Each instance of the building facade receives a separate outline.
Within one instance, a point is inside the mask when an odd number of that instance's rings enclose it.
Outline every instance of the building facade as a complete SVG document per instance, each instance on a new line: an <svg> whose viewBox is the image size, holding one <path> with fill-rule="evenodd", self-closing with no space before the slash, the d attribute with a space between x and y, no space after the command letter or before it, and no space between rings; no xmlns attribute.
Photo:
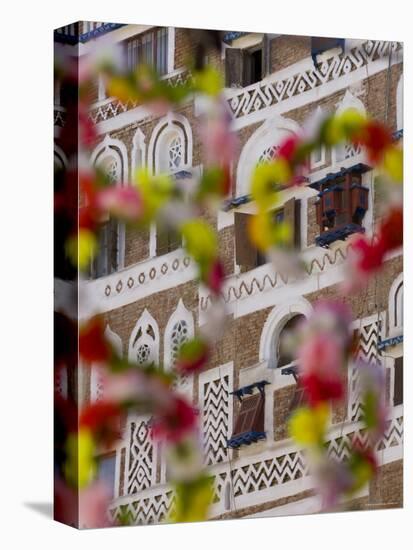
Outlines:
<svg viewBox="0 0 413 550"><path fill-rule="evenodd" d="M203 373L179 381L179 389L198 406L207 468L214 478L215 494L210 514L212 518L252 517L317 512L320 506L303 452L287 436L287 421L297 397L293 356L283 351L283 338L298 319L309 316L317 299L340 297L352 307L355 330L360 335L359 357L375 361L386 372L386 397L390 411L385 434L378 447L379 473L373 482L347 505L349 509L372 509L403 506L403 279L402 250L386 260L383 271L358 295L341 296L340 286L348 245L346 238L360 226L371 236L382 213L379 193L374 184L376 175L361 150L352 145L322 150L312 156L309 180L305 185L288 190L278 215L293 221L295 241L306 264L306 276L296 281L284 278L245 241L245 221L256 209L248 194L250 176L255 165L276 156L278 142L299 131L310 115L319 112L337 113L351 106L389 125L396 139L403 139L403 79L402 44L391 41L319 39L314 37L224 32L221 49L208 52L207 61L224 72L226 101L240 145L233 167L233 193L215 219L226 276L223 298L227 308L227 328ZM140 234L109 221L102 229L100 253L85 284L88 296L82 315L88 316L93 303L104 314L107 335L121 355L142 364L152 361L172 369L180 345L198 331L212 302L209 294L197 284L195 268L176 235L154 226ZM105 96L104 84L96 82L90 114L100 135L90 162L103 168L116 186L123 184L138 167L145 166L153 173L166 172L185 179L202 171L201 139L197 122L201 109L197 99L190 99L177 110L160 117L144 108ZM134 523L157 523L165 520L173 499L161 446L150 440L147 416L132 416L126 421L121 442L102 461L102 475L113 484L113 515L126 510ZM131 66L142 60L153 63L172 85L189 77L186 63L195 48L191 33L186 29L83 22L57 31L64 37L80 34L80 55L84 55L99 42L122 45ZM329 447L332 454L342 459L361 427L357 371L348 367L346 403L333 408ZM358 220L351 213L326 225L320 192L326 182L336 181L345 186L348 176L363 189L364 213ZM238 438L242 398L238 390L249 386L259 410L257 419L262 437L250 442ZM65 154L59 143L59 129L64 123L65 112L59 105L58 89L55 99L55 163L65 165ZM98 368L82 374L86 400L102 398Z"/></svg>

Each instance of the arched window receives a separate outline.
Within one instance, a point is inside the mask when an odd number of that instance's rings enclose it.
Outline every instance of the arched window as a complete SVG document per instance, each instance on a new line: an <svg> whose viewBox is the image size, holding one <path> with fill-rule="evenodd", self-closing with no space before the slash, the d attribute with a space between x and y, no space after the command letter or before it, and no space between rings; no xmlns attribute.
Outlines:
<svg viewBox="0 0 413 550"><path fill-rule="evenodd" d="M161 172L174 173L191 167L192 163L192 133L191 128L187 119L181 115L170 114L159 122L153 130L148 150L148 161L151 171L155 173Z"/></svg>
<svg viewBox="0 0 413 550"><path fill-rule="evenodd" d="M260 362L266 362L269 368L282 368L290 365L293 366L296 359L294 346L291 346L291 338L298 325L304 318L308 318L312 311L312 305L304 298L296 298L291 300L286 301L282 304L275 306L268 316L261 333L259 356Z"/></svg>
<svg viewBox="0 0 413 550"><path fill-rule="evenodd" d="M107 275L123 267L124 259L124 252L125 232L124 225L113 219L109 218L100 225L98 252L92 263L91 270L92 277L99 277ZM125 145L119 140L111 139L107 134L105 138L95 149L91 156L91 164L101 170L106 176L110 184L115 185L122 185L127 183L128 178L127 154Z"/></svg>
<svg viewBox="0 0 413 550"><path fill-rule="evenodd" d="M403 274L400 274L395 280L392 285L389 294L389 336L397 336L403 333Z"/></svg>
<svg viewBox="0 0 413 550"><path fill-rule="evenodd" d="M362 152L361 146L359 144L355 145L349 142L336 146L333 150L333 163L338 163L357 156ZM347 110L352 109L359 111L361 114L365 114L365 108L361 100L356 97L348 90L347 90L343 98L336 111L336 116Z"/></svg>
<svg viewBox="0 0 413 550"><path fill-rule="evenodd" d="M54 170L56 171L61 170L65 170L67 167L67 158L65 154L61 148L57 145L55 143L54 148Z"/></svg>
<svg viewBox="0 0 413 550"><path fill-rule="evenodd" d="M298 124L291 120L277 116L267 120L260 128L254 132L243 147L239 160L237 170L237 182L236 193L237 197L249 194L250 190L251 177L254 169L258 163L268 162L275 158L281 142L287 138L292 136L298 132L300 128Z"/></svg>
<svg viewBox="0 0 413 550"><path fill-rule="evenodd" d="M176 309L171 316L165 328L164 355L164 365L167 370L171 369L175 364L181 345L185 342L191 339L194 335L194 322L192 313L186 308L181 298Z"/></svg>
<svg viewBox="0 0 413 550"><path fill-rule="evenodd" d="M129 345L129 352L128 356L130 361L142 366L153 364L157 365L159 362L159 329L155 320L150 314L146 308L138 320L131 334Z"/></svg>
<svg viewBox="0 0 413 550"><path fill-rule="evenodd" d="M305 316L301 314L292 315L285 323L274 343L275 343L275 351L276 367L279 368L295 365L297 357L296 348L292 342L293 337L299 323L305 319Z"/></svg>

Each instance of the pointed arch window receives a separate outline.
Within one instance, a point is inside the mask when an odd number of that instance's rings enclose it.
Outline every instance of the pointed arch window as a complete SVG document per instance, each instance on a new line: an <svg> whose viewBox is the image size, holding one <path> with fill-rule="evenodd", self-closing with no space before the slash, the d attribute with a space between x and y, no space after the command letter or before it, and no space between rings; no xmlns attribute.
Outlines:
<svg viewBox="0 0 413 550"><path fill-rule="evenodd" d="M178 356L180 348L183 343L194 337L194 322L192 313L186 308L181 298L176 309L171 316L165 329L165 338L164 351L165 355L164 360L165 369L172 369Z"/></svg>
<svg viewBox="0 0 413 550"><path fill-rule="evenodd" d="M138 320L131 334L129 346L129 360L141 366L145 366L153 364L157 365L159 361L159 329L155 320L150 314L146 308Z"/></svg>
<svg viewBox="0 0 413 550"><path fill-rule="evenodd" d="M116 271L123 266L124 254L124 246L125 232L124 225L109 216L106 220L102 220L98 237L98 252L91 265L91 277L96 278L107 275ZM114 185L122 185L127 181L128 175L126 147L121 141L112 139L107 135L101 144L98 145L91 157L91 161L92 165L100 169L106 177L109 184Z"/></svg>

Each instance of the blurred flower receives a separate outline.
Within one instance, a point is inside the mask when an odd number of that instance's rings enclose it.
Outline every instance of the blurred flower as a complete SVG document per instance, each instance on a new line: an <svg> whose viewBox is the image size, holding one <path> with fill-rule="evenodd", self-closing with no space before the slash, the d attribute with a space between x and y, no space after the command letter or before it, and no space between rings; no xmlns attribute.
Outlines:
<svg viewBox="0 0 413 550"><path fill-rule="evenodd" d="M194 409L185 399L175 395L170 404L156 415L151 423L151 434L154 439L164 439L171 442L178 442L196 428L196 414Z"/></svg>
<svg viewBox="0 0 413 550"><path fill-rule="evenodd" d="M89 266L92 259L95 255L98 247L96 236L90 229L80 228L77 235L71 235L66 242L66 252L71 261L74 265L79 267L79 269L84 270Z"/></svg>
<svg viewBox="0 0 413 550"><path fill-rule="evenodd" d="M218 294L221 290L225 275L224 269L221 260L216 260L207 266L206 271L201 270L201 279L204 283L213 293Z"/></svg>
<svg viewBox="0 0 413 550"><path fill-rule="evenodd" d="M85 427L76 432L72 432L68 436L66 444L66 461L64 468L65 479L69 485L75 488L83 488L90 483L96 473L95 448L95 442L93 436L92 431Z"/></svg>
<svg viewBox="0 0 413 550"><path fill-rule="evenodd" d="M387 412L387 408L385 402L385 383L383 370L380 365L371 363L359 362L357 366L359 377L359 385L363 410L363 421L369 433L370 442L375 443L384 434Z"/></svg>
<svg viewBox="0 0 413 550"><path fill-rule="evenodd" d="M208 509L212 502L214 492L213 489L213 479L206 476L202 476L193 480L180 482L175 484L176 501L175 506L172 512L171 519L176 522L187 522L202 521L207 519L207 515Z"/></svg>
<svg viewBox="0 0 413 550"><path fill-rule="evenodd" d="M113 524L109 519L108 509L110 502L110 493L108 487L102 481L94 481L87 487L79 491L73 489L65 484L60 478L55 478L55 518L56 520L74 527L83 528L99 528L111 526Z"/></svg>
<svg viewBox="0 0 413 550"><path fill-rule="evenodd" d="M171 478L177 481L189 481L194 479L198 476L203 466L203 455L201 447L196 434L191 433L180 441L176 443L166 443L166 455L168 468L168 472Z"/></svg>
<svg viewBox="0 0 413 550"><path fill-rule="evenodd" d="M98 362L104 362L109 360L112 354L111 347L104 334L104 327L100 317L94 317L81 327L79 333L79 352L83 360L89 363Z"/></svg>
<svg viewBox="0 0 413 550"><path fill-rule="evenodd" d="M349 471L352 477L352 482L350 487L347 491L347 494L351 496L358 491L369 482L377 471L377 462L373 451L369 448L364 447L356 441L353 443L353 447L347 464Z"/></svg>
<svg viewBox="0 0 413 550"><path fill-rule="evenodd" d="M290 418L288 424L290 437L292 437L298 444L307 445L313 447L320 447L323 445L329 414L328 404L324 403L320 403L313 407L301 407L294 412Z"/></svg>
<svg viewBox="0 0 413 550"><path fill-rule="evenodd" d="M357 144L359 143L366 148L369 160L373 163L377 163L382 160L386 150L388 148L392 145L392 137L388 128L380 122L371 119L366 122L367 123L354 134L353 138L353 142Z"/></svg>
<svg viewBox="0 0 413 550"><path fill-rule="evenodd" d="M134 187L127 185L122 186L110 186L98 192L96 196L96 205L101 211L106 212L120 219L127 221L136 222L142 214L142 201L137 189Z"/></svg>
<svg viewBox="0 0 413 550"><path fill-rule="evenodd" d="M120 432L122 412L121 406L117 403L112 401L105 401L101 400L90 404L83 408L80 414L79 421L80 428L88 429L96 436L99 441L108 446L109 446L120 437Z"/></svg>
<svg viewBox="0 0 413 550"><path fill-rule="evenodd" d="M402 183L403 179L403 151L400 147L393 146L386 149L382 160L381 169L385 172L392 182L397 183Z"/></svg>
<svg viewBox="0 0 413 550"><path fill-rule="evenodd" d="M194 338L183 343L179 350L175 368L179 373L184 375L199 371L204 367L209 357L209 349L205 341L200 338Z"/></svg>

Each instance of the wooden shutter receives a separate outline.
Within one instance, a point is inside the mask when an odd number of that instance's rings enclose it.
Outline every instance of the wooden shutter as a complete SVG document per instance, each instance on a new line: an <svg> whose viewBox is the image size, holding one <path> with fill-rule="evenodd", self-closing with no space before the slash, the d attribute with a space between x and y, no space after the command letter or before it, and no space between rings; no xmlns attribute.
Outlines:
<svg viewBox="0 0 413 550"><path fill-rule="evenodd" d="M243 399L241 405L235 425L233 436L236 436L251 431L263 431L264 425L264 396L259 393Z"/></svg>
<svg viewBox="0 0 413 550"><path fill-rule="evenodd" d="M394 397L393 402L395 406L403 404L403 357L395 358L394 369Z"/></svg>
<svg viewBox="0 0 413 550"><path fill-rule="evenodd" d="M236 261L237 265L249 267L254 267L257 265L258 255L256 247L250 242L248 231L248 225L250 217L250 214L235 212L234 216L235 238L235 243Z"/></svg>
<svg viewBox="0 0 413 550"><path fill-rule="evenodd" d="M243 50L234 48L227 48L225 52L225 69L226 87L242 87L244 82L243 77Z"/></svg>

